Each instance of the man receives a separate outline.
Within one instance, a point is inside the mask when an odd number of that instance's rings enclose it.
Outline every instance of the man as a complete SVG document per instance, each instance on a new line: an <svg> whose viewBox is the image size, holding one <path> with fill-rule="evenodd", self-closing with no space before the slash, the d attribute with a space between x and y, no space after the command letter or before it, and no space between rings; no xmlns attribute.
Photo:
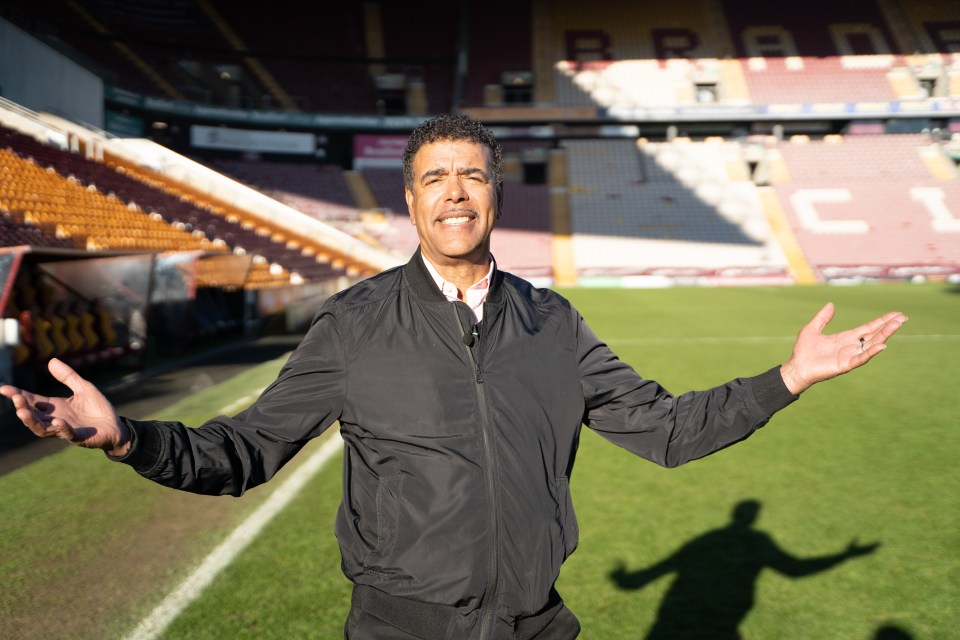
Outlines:
<svg viewBox="0 0 960 640"><path fill-rule="evenodd" d="M344 573L356 585L345 631L346 638L533 638L547 640L576 638L580 625L553 588L563 561L577 546L577 527L567 486L583 422L606 438L660 465L675 466L746 438L810 385L861 365L877 354L906 318L895 311L855 329L832 336L821 334L833 311L829 304L802 330L789 360L781 367L709 390L673 396L617 359L565 299L497 269L490 254L490 235L503 205L500 146L483 126L463 115L448 115L429 120L413 132L404 155L405 200L422 245L410 262L360 283L328 299L276 380L250 408L232 418L220 416L193 430L178 423L139 422L118 417L102 394L63 363L51 360L49 371L75 393L71 398L46 398L8 386L0 388L13 402L19 418L39 436L57 436L82 446L100 448L152 480L187 491L238 494L272 477L304 444L337 420L345 443L343 498L336 523Z"/></svg>

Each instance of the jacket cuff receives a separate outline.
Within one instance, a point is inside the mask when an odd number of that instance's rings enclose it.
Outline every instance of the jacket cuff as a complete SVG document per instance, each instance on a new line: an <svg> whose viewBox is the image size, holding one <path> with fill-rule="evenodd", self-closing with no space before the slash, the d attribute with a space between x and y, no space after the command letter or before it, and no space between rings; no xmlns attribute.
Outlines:
<svg viewBox="0 0 960 640"><path fill-rule="evenodd" d="M115 456L107 455L111 460L127 464L134 468L138 473L144 473L154 468L159 460L163 445L163 441L159 436L157 430L127 418L120 417L130 432L131 436L130 448L124 456Z"/></svg>
<svg viewBox="0 0 960 640"><path fill-rule="evenodd" d="M799 398L799 396L792 394L786 386L780 373L779 365L751 379L754 399L764 412L769 416L784 408Z"/></svg>

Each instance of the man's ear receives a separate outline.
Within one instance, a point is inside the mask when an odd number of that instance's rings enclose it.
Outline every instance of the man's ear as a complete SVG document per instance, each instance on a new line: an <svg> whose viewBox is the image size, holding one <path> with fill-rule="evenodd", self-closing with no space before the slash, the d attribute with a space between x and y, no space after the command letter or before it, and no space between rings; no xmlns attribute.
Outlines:
<svg viewBox="0 0 960 640"><path fill-rule="evenodd" d="M412 191L409 187L405 187L405 198L407 205L409 218L412 225L416 226L416 222L414 214L414 208L413 204L414 200L414 195Z"/></svg>
<svg viewBox="0 0 960 640"><path fill-rule="evenodd" d="M498 220L502 218L503 212L503 186L501 182L497 187L496 192L496 219Z"/></svg>

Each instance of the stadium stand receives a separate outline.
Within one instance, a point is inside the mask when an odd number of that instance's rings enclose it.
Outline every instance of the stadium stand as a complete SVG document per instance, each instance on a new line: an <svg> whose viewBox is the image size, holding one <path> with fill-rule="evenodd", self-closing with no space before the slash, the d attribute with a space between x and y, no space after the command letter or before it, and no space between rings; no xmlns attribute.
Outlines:
<svg viewBox="0 0 960 640"><path fill-rule="evenodd" d="M125 208L136 213L118 220L110 227L117 231L108 235L106 231L95 232L87 244L88 248L127 248L231 250L242 253L250 252L282 267L281 277L293 271L305 280L317 280L334 277L344 272L342 268L290 248L286 238L275 238L272 230L250 224L216 211L214 207L189 197L186 193L169 193L160 182L145 183L148 178L123 167L114 168L38 143L30 137L8 130L0 130L0 138L22 154L37 157L43 163L87 185L87 192L116 200L111 210L115 212ZM83 215L63 215L38 219L38 222L62 222L61 234L70 235L82 233ZM141 228L148 221L158 229L153 233L142 233L140 239L124 230ZM284 282L282 277L273 279L277 285ZM63 196L63 200L69 203L71 198Z"/></svg>
<svg viewBox="0 0 960 640"><path fill-rule="evenodd" d="M190 179L202 178L206 185L181 183L167 175L190 162L147 141L127 142L109 138L47 114L42 117L3 100L0 110L0 223L4 248L0 250L0 276L15 277L14 294L5 296L4 316L17 321L22 339L9 351L17 378L25 377L55 355L84 370L123 361L125 367L141 363L149 340L173 354L195 344L250 329L250 320L282 312L303 297L331 291L372 268L367 262L375 252L349 257L357 248L348 236L332 247L324 244L341 236L323 231L306 240L304 225L297 225L296 214L268 198L264 212L252 213L243 208L249 197L228 186L237 184L194 164ZM283 289L276 296L251 298L244 293L269 290ZM122 262L133 251L133 265ZM219 194L205 197L204 188ZM130 278L140 279L131 289Z"/></svg>
<svg viewBox="0 0 960 640"><path fill-rule="evenodd" d="M470 106L499 106L505 104L522 104L532 102L532 79L529 85L522 72L533 72L532 49L530 41L533 30L532 14L533 10L529 0L518 2L507 2L496 0L489 3L471 3L470 31L477 36L470 38L467 52L469 67L465 82L463 104Z"/></svg>
<svg viewBox="0 0 960 640"><path fill-rule="evenodd" d="M531 29L530 2L498 2L469 6L470 15L461 19L458 4L330 2L313 12L291 7L286 10L256 2L179 2L175 0L123 3L106 0L84 3L67 0L43 0L38 4L10 0L6 14L26 28L91 63L116 86L145 95L245 108L275 108L322 113L435 113L452 109L455 82L463 82L461 104L476 105L517 101L516 77L504 86L504 74L531 71L530 49L525 44ZM470 73L455 81L458 41L464 30L461 23L485 33L497 32L498 38L478 37L469 42ZM430 21L413 21L410 16L427 16ZM404 29L388 28L403 23Z"/></svg>
<svg viewBox="0 0 960 640"><path fill-rule="evenodd" d="M73 248L74 244L70 239L51 237L45 234L35 225L16 221L4 205L0 204L0 246L11 246L24 245L69 248ZM0 168L0 173L4 174L3 182L12 178L12 171L4 164ZM0 186L0 203L8 196L7 188Z"/></svg>
<svg viewBox="0 0 960 640"><path fill-rule="evenodd" d="M60 0L37 0L37 2L6 2L1 5L3 15L23 28L35 34L50 45L89 68L115 85L146 95L162 95L166 97L180 97L170 84L162 88L156 81L159 76L151 77L144 63L128 48L120 35L109 32L104 25L93 26L79 4L64 2Z"/></svg>
<svg viewBox="0 0 960 640"><path fill-rule="evenodd" d="M812 262L820 278L861 258L855 244L847 243L848 258L830 249L831 237L804 227L796 209L814 188L847 188L853 198L880 179L888 189L911 179L901 230L921 228L920 220L935 220L939 236L899 234L911 247L884 261L865 247L861 259L873 265L951 263L954 170L925 143L906 153L907 137L854 154L854 149L872 142L847 136L841 146L813 139L807 146L745 136L792 126L799 113L810 117L813 134L896 129L882 117L845 123L816 117L822 113L873 113L879 105L900 113L930 109L928 130L942 126L960 92L957 58L960 9L956 4L884 0L840 4L819 0L782 7L751 0L685 0L656 4L614 0L592 5L574 2L408 3L341 2L306 13L249 2L155 0L130 3L14 0L3 5L18 12L35 32L57 37L108 71L109 82L147 95L180 96L193 103L342 115L424 115L462 106L505 107L484 112L499 118L508 162L505 215L493 247L502 265L538 278L556 268L552 228L562 228L568 201L578 274L742 273L778 279ZM408 124L374 118L330 132L319 125L299 127L329 138L332 155L237 160L243 153L204 153L203 162L367 244L404 257L417 246L395 168L350 167L350 138L372 132L400 138ZM107 153L108 165L91 163L74 152L43 160L44 151L32 149L30 155L126 203L159 215L162 223L240 254L258 255L249 265L251 281L268 282L272 266L307 280L328 278L351 269L329 246L308 248L301 237L203 198ZM518 129L521 122L547 130L544 148L561 148L566 155L568 177L545 184L526 184L517 160L541 132ZM701 140L724 113L762 117L762 121L722 122L728 140ZM186 119L179 135L169 132L170 145L187 150ZM890 164L881 166L857 154L887 155ZM826 159L820 163L800 156L808 152ZM223 276L209 263L212 283ZM818 201L817 210L841 206Z"/></svg>
<svg viewBox="0 0 960 640"><path fill-rule="evenodd" d="M377 241L397 255L409 256L415 251L419 243L415 227L411 226L404 195L402 170L398 168L364 168L360 172L369 188L376 204L376 216L373 224L366 229L375 236Z"/></svg>
<svg viewBox="0 0 960 640"><path fill-rule="evenodd" d="M565 106L597 106L615 114L630 114L639 109L671 108L716 103L727 105L819 105L843 112L848 104L923 100L960 94L960 76L943 55L956 49L957 7L928 7L921 3L870 2L841 4L818 2L783 7L755 2L674 2L664 6L611 1L598 7L570 2L534 4L539 46L534 64L538 72L537 99Z"/></svg>
<svg viewBox="0 0 960 640"><path fill-rule="evenodd" d="M207 164L292 206L321 220L330 221L355 219L358 214L349 188L339 166L264 160L249 161L225 159L216 159Z"/></svg>
<svg viewBox="0 0 960 640"><path fill-rule="evenodd" d="M269 71L292 101L294 109L315 112L354 113L375 113L376 105L373 83L367 68L363 6L359 3L346 2L328 3L305 16L301 8L291 6L279 7L261 2L216 3L225 23L229 25ZM284 107L274 100L273 107Z"/></svg>
<svg viewBox="0 0 960 640"><path fill-rule="evenodd" d="M123 202L116 197L101 193L93 186L84 186L75 179L68 179L56 173L52 167L45 169L32 160L20 157L3 148L0 152L0 165L7 169L0 204L17 222L33 224L57 238L74 238L74 246L87 249L218 250L205 238L198 238L185 230L172 227L153 217L146 215L137 207Z"/></svg>
<svg viewBox="0 0 960 640"><path fill-rule="evenodd" d="M758 104L801 103L871 102L894 100L898 97L888 77L891 70L904 65L903 55L895 55L902 50L889 29L877 5L872 3L831 5L828 22L804 6L778 7L776 11L760 3L724 2L724 9L736 52L741 60L751 101Z"/></svg>
<svg viewBox="0 0 960 640"><path fill-rule="evenodd" d="M438 113L450 110L453 91L453 62L456 56L458 32L457 13L452 6L443 7L429 0L414 0L401 3L381 3L384 51L388 59L419 61L417 64L390 64L385 67L386 74L396 74L423 84L425 91L425 109L414 111L422 113ZM404 24L406 28L389 28L389 26ZM430 17L421 22L411 17Z"/></svg>
<svg viewBox="0 0 960 640"><path fill-rule="evenodd" d="M48 112L24 129L0 115L0 274L11 273L4 316L17 319L23 340L11 348L14 364L26 373L54 354L88 370L138 359L149 339L171 350L236 335L275 313L310 321L319 299L357 279L407 259L417 246L394 156L357 159L360 138L387 139L377 151L395 151L412 126L426 115L464 108L495 128L505 152L505 206L491 245L500 266L539 284L637 286L774 283L960 276L960 2L888 0L842 3L820 0L778 6L756 0L677 0L667 3L490 0L484 3L372 2L357 0L302 7L224 0L0 0L0 14L104 79L103 126L121 139ZM201 146L192 135L196 126L255 135L308 135L309 150ZM129 255L141 261L130 273L152 274L154 289L107 277ZM74 271L121 291L116 295L79 286Z"/></svg>
<svg viewBox="0 0 960 640"><path fill-rule="evenodd" d="M672 142L655 143L631 140L565 141L570 173L570 202L577 266L582 275L696 273L710 275L748 273L760 277L783 278L787 266L767 223L754 185L750 182L738 143L721 141L697 142L679 139Z"/></svg>
<svg viewBox="0 0 960 640"><path fill-rule="evenodd" d="M374 195L378 206L396 215L407 218L407 206L404 196L402 171L398 168L364 168L361 172Z"/></svg>
<svg viewBox="0 0 960 640"><path fill-rule="evenodd" d="M866 276L876 277L921 275L953 270L960 262L960 178L940 146L927 135L863 135L811 140L800 138L772 146L786 167L774 181L774 189L802 248L812 265L826 278Z"/></svg>
<svg viewBox="0 0 960 640"><path fill-rule="evenodd" d="M226 49L225 44L196 5L173 1L149 3L119 3L106 0L90 3L81 3L73 1L42 0L37 3L10 2L19 15L28 16L28 28L48 34L47 41L58 45L62 43L80 53L100 68L110 70L119 85L146 95L210 101L212 97L208 83L188 64L192 60L228 62L220 55L211 53ZM235 65L239 58L226 52Z"/></svg>
<svg viewBox="0 0 960 640"><path fill-rule="evenodd" d="M892 69L903 64L902 57L890 55L877 56L854 56L832 57L823 59L809 56L782 58L754 57L744 62L744 73L752 102L763 104L842 103L889 101L899 98L888 77Z"/></svg>
<svg viewBox="0 0 960 640"><path fill-rule="evenodd" d="M527 278L548 281L552 278L552 237L550 211L549 186L545 184L528 184L515 180L505 180L503 214L492 240L492 251L502 268Z"/></svg>
<svg viewBox="0 0 960 640"><path fill-rule="evenodd" d="M538 72L538 100L554 100L562 106L598 106L609 109L674 106L698 102L697 83L715 85L729 65L721 60L730 49L729 38L717 18L702 10L705 3L685 1L663 4L612 2L597 6L566 1L557 6L549 3L536 3L535 19L542 31L534 65Z"/></svg>

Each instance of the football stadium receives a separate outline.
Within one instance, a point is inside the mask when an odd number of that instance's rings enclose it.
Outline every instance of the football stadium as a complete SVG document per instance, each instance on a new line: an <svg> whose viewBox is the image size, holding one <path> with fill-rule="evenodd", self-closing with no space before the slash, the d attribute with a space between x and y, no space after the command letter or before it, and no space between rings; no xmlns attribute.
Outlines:
<svg viewBox="0 0 960 640"><path fill-rule="evenodd" d="M503 207L490 244L497 268L566 297L620 359L676 395L759 374L789 359L798 331L829 301L838 311L827 332L847 330L893 310L911 319L865 368L812 388L746 442L673 470L649 463L583 427L557 518L576 527L556 588L590 640L776 639L937 640L960 637L960 7L955 0L810 0L779 5L755 0L678 0L662 3L603 0L586 6L570 0L259 2L215 0L0 0L0 381L51 395L69 394L46 370L56 357L96 384L124 417L199 424L243 411L272 383L327 298L411 259L420 244L404 193L403 152L413 129L438 114L463 113L486 125L503 148ZM352 591L333 530L349 470L336 424L314 439L270 481L235 498L196 495L155 485L100 454L32 435L0 397L0 638L136 639L343 638ZM412 380L384 381L396 394L417 384Z"/></svg>

